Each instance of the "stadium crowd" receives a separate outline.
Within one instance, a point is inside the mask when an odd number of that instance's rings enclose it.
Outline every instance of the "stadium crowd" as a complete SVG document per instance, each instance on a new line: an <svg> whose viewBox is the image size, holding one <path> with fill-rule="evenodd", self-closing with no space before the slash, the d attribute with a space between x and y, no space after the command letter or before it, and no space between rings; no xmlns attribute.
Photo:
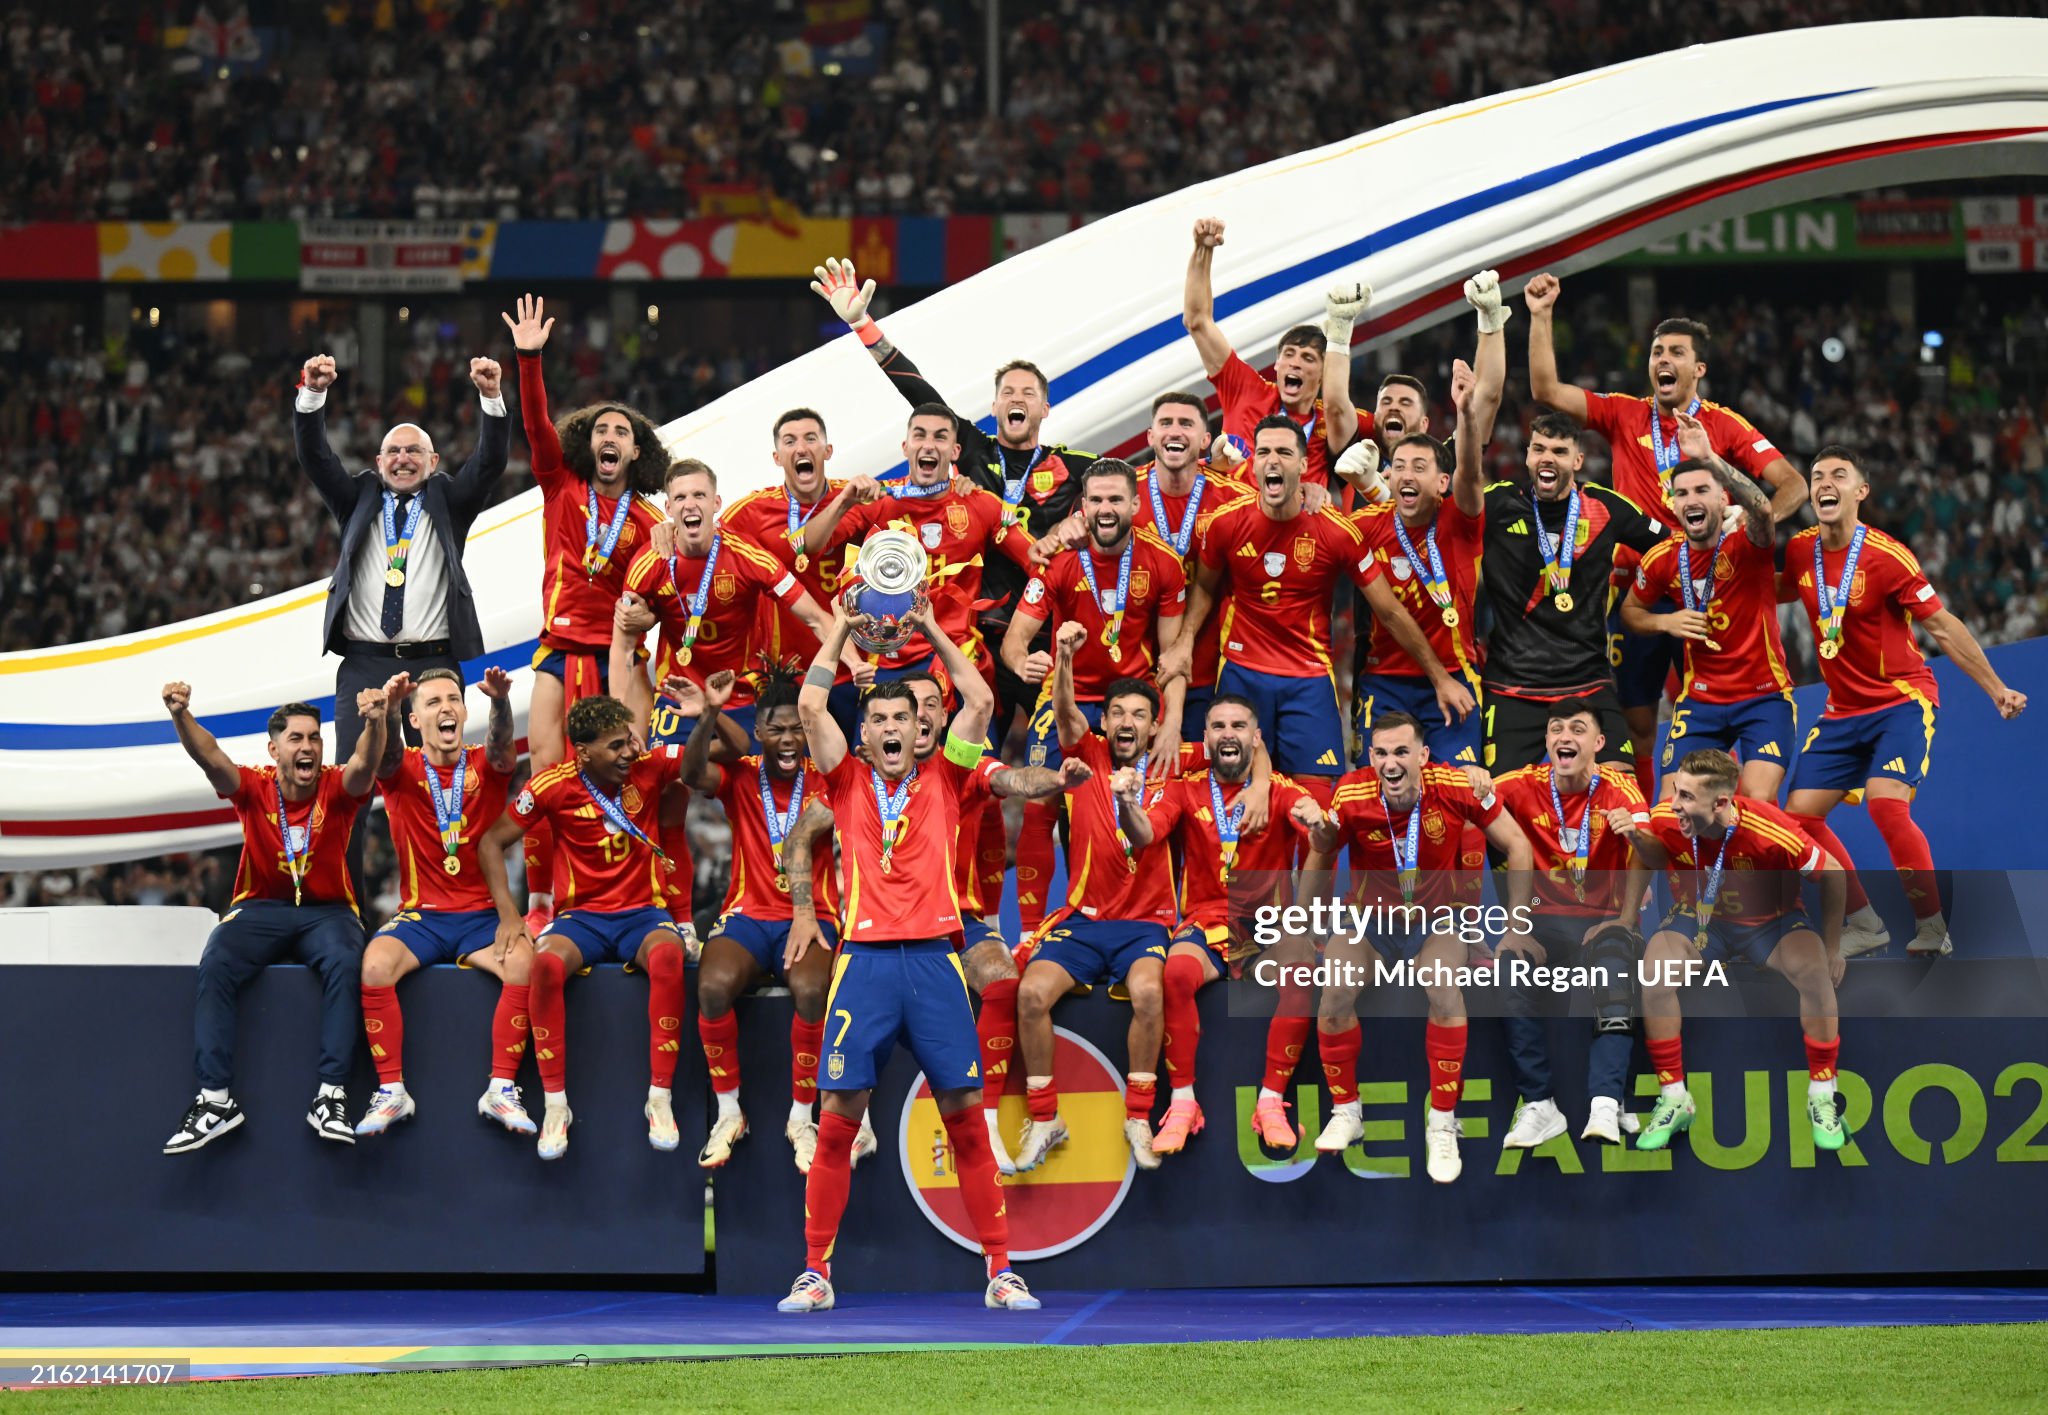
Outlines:
<svg viewBox="0 0 2048 1415"><path fill-rule="evenodd" d="M230 63L165 46L164 6L104 7L88 21L17 7L0 30L0 150L13 177L0 192L0 220L685 216L755 208L773 197L811 214L1106 211L1427 110L1651 53L1770 29L1869 19L2031 9L2022 3L1960 4L1945 0L1741 0L1614 7L1583 0L1511 5L1462 0L1417 9L1337 3L1244 0L1135 6L1040 0L1005 3L996 111L989 111L980 8L963 0L883 0L847 6L823 29L799 5L737 6L701 0L655 8L623 0L342 0L316 6L257 2L245 46L274 31L275 47ZM1287 83L1274 84L1266 57L1279 44L1293 59Z"/></svg>

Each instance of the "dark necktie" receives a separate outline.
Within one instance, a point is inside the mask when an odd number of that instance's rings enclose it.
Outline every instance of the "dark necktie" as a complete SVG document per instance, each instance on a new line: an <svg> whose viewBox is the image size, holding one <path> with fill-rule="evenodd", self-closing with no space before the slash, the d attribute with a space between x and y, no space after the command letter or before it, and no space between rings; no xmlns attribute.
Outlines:
<svg viewBox="0 0 2048 1415"><path fill-rule="evenodd" d="M402 631L405 583L393 584L386 581L381 616L381 630L386 639L396 641ZM409 516L413 494L399 494L396 498L395 516L396 524L403 526Z"/></svg>

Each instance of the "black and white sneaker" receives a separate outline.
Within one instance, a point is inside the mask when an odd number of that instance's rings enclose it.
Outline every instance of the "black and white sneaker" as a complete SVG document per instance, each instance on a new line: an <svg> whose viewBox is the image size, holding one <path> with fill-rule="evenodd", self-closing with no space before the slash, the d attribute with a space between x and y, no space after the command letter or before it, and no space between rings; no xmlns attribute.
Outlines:
<svg viewBox="0 0 2048 1415"><path fill-rule="evenodd" d="M163 1146L163 1154L174 1155L196 1150L240 1126L244 1119L244 1111L231 1097L223 1104L210 1103L203 1095L198 1097L185 1115L179 1129Z"/></svg>
<svg viewBox="0 0 2048 1415"><path fill-rule="evenodd" d="M318 1094L306 1118L309 1125L320 1138L352 1145L355 1143L355 1133L346 1116L346 1099L344 1094Z"/></svg>

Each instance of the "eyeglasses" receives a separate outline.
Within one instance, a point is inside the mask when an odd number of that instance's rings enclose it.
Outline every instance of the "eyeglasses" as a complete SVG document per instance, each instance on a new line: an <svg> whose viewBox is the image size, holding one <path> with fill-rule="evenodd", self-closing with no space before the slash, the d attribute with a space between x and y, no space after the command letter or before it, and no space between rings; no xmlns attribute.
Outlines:
<svg viewBox="0 0 2048 1415"><path fill-rule="evenodd" d="M384 448L379 456L388 458L407 455L420 456L431 456L435 455L433 448L417 445L402 445Z"/></svg>

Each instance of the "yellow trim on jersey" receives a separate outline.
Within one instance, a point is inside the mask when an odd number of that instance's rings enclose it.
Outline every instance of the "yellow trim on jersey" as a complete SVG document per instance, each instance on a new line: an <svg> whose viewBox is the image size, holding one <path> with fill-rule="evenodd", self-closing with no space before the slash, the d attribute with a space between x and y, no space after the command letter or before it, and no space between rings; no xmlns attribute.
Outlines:
<svg viewBox="0 0 2048 1415"><path fill-rule="evenodd" d="M1923 779L1931 767L1931 750L1935 733L1936 711L1935 704L1907 680L1895 679L1891 682L1906 698L1918 704L1921 710L1924 749L1919 771Z"/></svg>

